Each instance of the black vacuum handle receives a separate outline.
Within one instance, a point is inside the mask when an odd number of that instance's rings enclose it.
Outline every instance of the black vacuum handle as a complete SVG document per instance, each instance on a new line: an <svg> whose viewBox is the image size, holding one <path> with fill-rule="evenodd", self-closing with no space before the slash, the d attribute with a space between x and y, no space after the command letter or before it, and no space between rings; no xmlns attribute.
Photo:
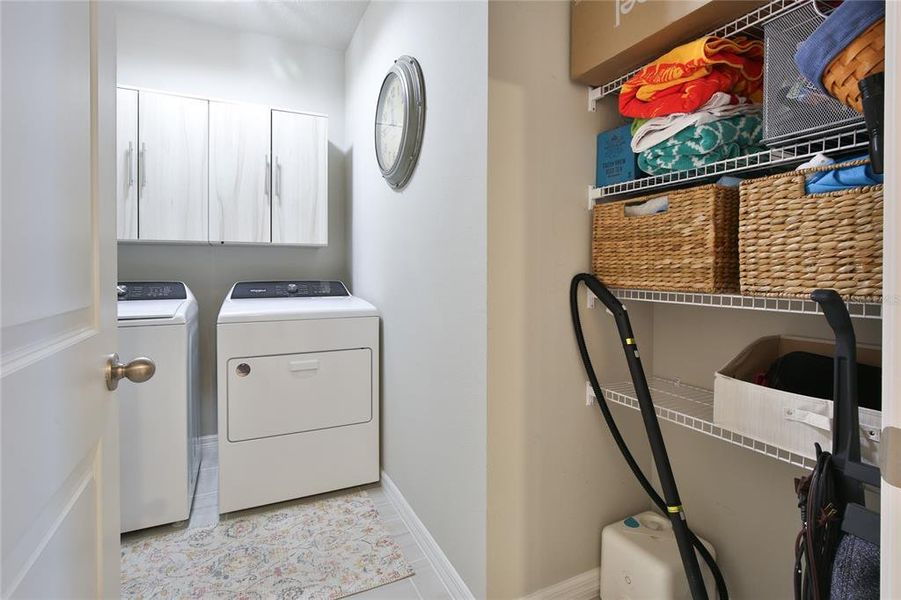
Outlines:
<svg viewBox="0 0 901 600"><path fill-rule="evenodd" d="M848 349L851 353L856 356L856 343L853 325L845 304L841 297L834 289L816 289L811 294L811 299L819 304L835 336L837 346L845 342L851 345Z"/></svg>
<svg viewBox="0 0 901 600"><path fill-rule="evenodd" d="M811 293L811 299L819 304L835 336L833 407L833 443L832 454L841 468L849 461L859 463L860 459L856 345L856 339L851 319L844 302L835 290L818 289Z"/></svg>
<svg viewBox="0 0 901 600"><path fill-rule="evenodd" d="M574 277L573 282L575 286L581 281L613 315L618 331L629 369L649 443L666 504L667 515L671 522L691 594L694 600L707 600L708 597L695 550L691 542L691 536L662 434L628 315L624 306L597 278L590 274L582 273Z"/></svg>
<svg viewBox="0 0 901 600"><path fill-rule="evenodd" d="M831 289L816 289L811 294L811 299L819 304L829 325L833 331L835 339L833 400L833 455L841 465L850 460L860 462L856 344L856 338L851 319L844 302L838 293Z"/></svg>

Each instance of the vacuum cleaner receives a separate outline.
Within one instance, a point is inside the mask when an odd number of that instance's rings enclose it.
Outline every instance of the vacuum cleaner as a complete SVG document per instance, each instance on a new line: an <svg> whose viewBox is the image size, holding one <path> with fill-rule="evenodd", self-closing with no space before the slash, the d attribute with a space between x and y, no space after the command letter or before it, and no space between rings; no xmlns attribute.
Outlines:
<svg viewBox="0 0 901 600"><path fill-rule="evenodd" d="M854 599L879 599L879 570L880 516L865 507L864 483L879 490L881 477L879 468L861 462L859 430L856 340L852 323L844 302L836 291L819 289L811 293L811 299L819 304L835 336L833 391L832 453L824 451L816 445L817 462L810 474L794 481L803 523L795 544L794 592L796 600Z"/></svg>
<svg viewBox="0 0 901 600"><path fill-rule="evenodd" d="M722 600L728 600L728 594L724 578L713 557L689 527L680 498L656 414L630 321L625 308L603 283L591 274L583 273L572 278L570 289L570 307L574 330L582 362L597 400L597 404L618 448L641 486L659 509L667 515L672 525L680 556L688 582L690 592L694 600L704 600L708 598L697 557L698 554L709 567L714 577L718 596ZM663 496L659 495L639 466L619 430L601 389L588 352L579 314L577 291L581 283L585 284L614 317L638 401L642 418L663 492Z"/></svg>

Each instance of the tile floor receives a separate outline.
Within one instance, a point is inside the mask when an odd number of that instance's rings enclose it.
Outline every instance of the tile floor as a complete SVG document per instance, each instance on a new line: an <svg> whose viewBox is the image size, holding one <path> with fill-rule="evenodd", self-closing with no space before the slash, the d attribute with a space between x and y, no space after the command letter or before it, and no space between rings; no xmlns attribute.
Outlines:
<svg viewBox="0 0 901 600"><path fill-rule="evenodd" d="M438 576L434 567L415 540L394 506L378 484L362 487L371 497L385 527L399 545L415 572L414 576L377 588L351 596L355 600L448 600L452 597ZM215 438L207 438L202 442L201 465L188 527L205 527L219 522L217 486L218 480L218 446Z"/></svg>

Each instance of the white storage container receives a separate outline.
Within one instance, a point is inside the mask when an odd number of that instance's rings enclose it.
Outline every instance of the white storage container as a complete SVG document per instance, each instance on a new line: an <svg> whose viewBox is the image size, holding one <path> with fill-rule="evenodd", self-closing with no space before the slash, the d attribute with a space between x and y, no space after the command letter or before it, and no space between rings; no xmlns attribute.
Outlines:
<svg viewBox="0 0 901 600"><path fill-rule="evenodd" d="M824 450L831 450L833 401L781 391L752 383L756 375L766 372L771 364L779 357L794 351L803 351L829 356L834 355L834 343L829 341L783 336L770 336L756 340L716 373L714 393L714 421L717 425L803 456L815 457L814 443L819 443ZM878 465L878 447L881 428L881 411L859 408L859 419L861 430L861 451L864 461ZM881 350L872 346L858 345L857 358L859 363L876 366L881 363Z"/></svg>
<svg viewBox="0 0 901 600"><path fill-rule="evenodd" d="M602 531L602 553L600 573L600 597L604 600L637 600L690 599L691 595L671 524L668 519L653 512L648 511L608 525ZM698 556L709 598L716 598L714 579L705 562ZM715 559L716 554L712 544L702 539L701 541Z"/></svg>

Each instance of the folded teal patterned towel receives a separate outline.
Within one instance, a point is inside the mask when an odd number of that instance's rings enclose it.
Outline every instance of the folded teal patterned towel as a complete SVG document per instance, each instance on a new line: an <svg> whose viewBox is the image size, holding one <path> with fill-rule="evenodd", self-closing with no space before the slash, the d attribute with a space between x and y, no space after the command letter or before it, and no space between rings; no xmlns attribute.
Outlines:
<svg viewBox="0 0 901 600"><path fill-rule="evenodd" d="M701 167L722 160L765 150L760 144L762 133L762 125L760 115L737 115L737 116L683 129L670 138L638 154L638 164L642 171L653 175Z"/></svg>

